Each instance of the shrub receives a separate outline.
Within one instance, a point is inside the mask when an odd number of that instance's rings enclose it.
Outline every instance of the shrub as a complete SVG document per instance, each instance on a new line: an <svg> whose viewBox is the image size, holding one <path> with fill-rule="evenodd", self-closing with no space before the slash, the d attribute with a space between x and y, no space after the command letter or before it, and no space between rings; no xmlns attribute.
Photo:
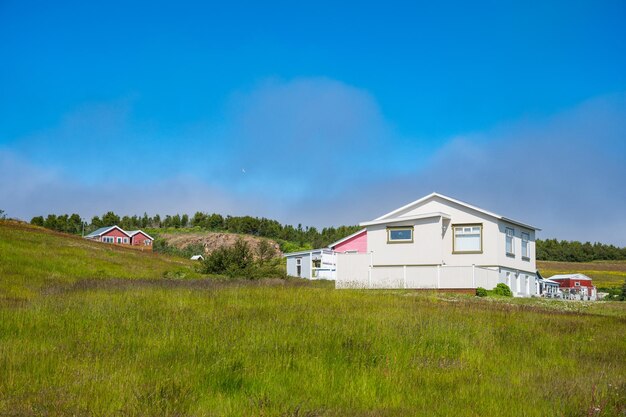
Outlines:
<svg viewBox="0 0 626 417"><path fill-rule="evenodd" d="M260 245L256 259L247 242L242 239L238 239L234 245L230 247L221 247L210 254L202 263L201 272L209 274L215 274L226 275L231 278L245 278L252 279L276 277L284 277L285 273L280 264L280 259L276 258L270 258L268 248L264 245Z"/></svg>
<svg viewBox="0 0 626 417"><path fill-rule="evenodd" d="M486 289L481 287L478 287L476 290L476 296L480 297L484 297L488 295L488 293Z"/></svg>
<svg viewBox="0 0 626 417"><path fill-rule="evenodd" d="M493 291L493 294L502 296L511 297L513 295L510 289L507 285L503 283L499 283Z"/></svg>

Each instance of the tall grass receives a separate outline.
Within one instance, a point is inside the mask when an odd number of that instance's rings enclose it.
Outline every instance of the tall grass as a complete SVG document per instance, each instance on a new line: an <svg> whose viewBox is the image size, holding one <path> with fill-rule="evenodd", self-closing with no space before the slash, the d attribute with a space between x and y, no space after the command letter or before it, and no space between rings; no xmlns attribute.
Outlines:
<svg viewBox="0 0 626 417"><path fill-rule="evenodd" d="M89 241L80 237L52 231L46 229L12 221L0 221L0 300L21 300L28 299L38 294L43 288L73 283L77 280L89 278L157 278L163 276L193 277L200 275L194 272L193 264L188 260L101 243Z"/></svg>
<svg viewBox="0 0 626 417"><path fill-rule="evenodd" d="M39 298L20 308L6 306L0 309L0 367L4 372L0 382L0 412L21 415L293 415L537 415L620 415L626 400L626 322L623 317L559 313L461 297L447 299L401 292L361 292L286 285L221 287L202 289L157 286L137 282L137 286L83 288Z"/></svg>
<svg viewBox="0 0 626 417"><path fill-rule="evenodd" d="M622 416L626 410L626 303L551 302L547 300L503 300L399 291L335 291L331 283L284 280L217 282L207 279L168 279L177 272L193 274L189 263L162 256L126 251L27 227L0 225L0 415L27 416L391 416L422 415L445 416Z"/></svg>

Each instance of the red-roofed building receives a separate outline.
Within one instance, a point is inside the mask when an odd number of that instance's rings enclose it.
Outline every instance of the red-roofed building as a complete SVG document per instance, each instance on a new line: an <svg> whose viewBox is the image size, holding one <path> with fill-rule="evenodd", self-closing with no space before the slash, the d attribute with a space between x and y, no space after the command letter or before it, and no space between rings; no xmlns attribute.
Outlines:
<svg viewBox="0 0 626 417"><path fill-rule="evenodd" d="M583 274L578 273L576 274L562 274L549 277L549 279L558 283L564 298L586 300L596 300L597 295L596 288L593 284L591 278Z"/></svg>

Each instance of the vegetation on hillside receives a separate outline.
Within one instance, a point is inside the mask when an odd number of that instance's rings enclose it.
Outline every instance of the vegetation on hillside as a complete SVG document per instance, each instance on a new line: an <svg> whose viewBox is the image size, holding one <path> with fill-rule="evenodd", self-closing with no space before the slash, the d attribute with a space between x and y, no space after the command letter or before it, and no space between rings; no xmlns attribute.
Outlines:
<svg viewBox="0 0 626 417"><path fill-rule="evenodd" d="M589 262L599 260L626 260L626 247L620 248L613 245L602 244L598 242L594 243L588 242L583 243L576 241L569 241L553 239L541 240L536 240L536 252L537 260L572 262Z"/></svg>
<svg viewBox="0 0 626 417"><path fill-rule="evenodd" d="M229 247L221 247L209 254L203 262L201 271L207 274L214 274L225 275L232 278L245 278L250 279L273 278L282 278L286 277L285 267L278 258L274 257L274 251L268 241L262 240L254 253L247 242L240 238L236 241L234 245Z"/></svg>
<svg viewBox="0 0 626 417"><path fill-rule="evenodd" d="M82 279L103 279L110 278L133 279L159 278L166 276L182 278L200 276L193 268L194 264L190 261L163 255L89 241L81 238L55 232L23 223L5 220L0 220L0 299L10 299L18 302L32 297L49 287L57 287L61 285L71 285Z"/></svg>
<svg viewBox="0 0 626 417"><path fill-rule="evenodd" d="M593 279L593 284L600 290L612 289L620 287L626 280L626 261L598 261L582 263L576 262L537 261L537 267L543 277L548 277L558 274L583 273Z"/></svg>
<svg viewBox="0 0 626 417"><path fill-rule="evenodd" d="M359 226L324 227L321 231L314 227L304 227L300 224L296 227L289 225L283 225L276 220L247 216L226 216L197 212L191 217L185 214L167 215L163 218L159 215L149 216L145 213L141 216L125 216L121 217L113 212L108 212L101 217L95 216L88 222L84 221L85 234L103 226L117 225L127 230L140 229L176 229L181 230L188 229L245 234L273 239L281 244L281 249L286 252L303 248L315 248L324 247L331 243L360 230ZM67 233L81 234L84 222L78 214L69 214L58 215L50 214L45 217L37 216L30 220L32 224Z"/></svg>
<svg viewBox="0 0 626 417"><path fill-rule="evenodd" d="M183 230L187 229L237 233L269 238L279 242L283 251L288 252L306 248L315 248L324 247L359 230L360 226L345 226L324 228L320 231L314 227L283 225L275 220L246 216L226 216L197 212L192 216L185 214L167 215L163 217L159 215L150 216L145 213L141 216L120 216L111 211L101 216L94 216L90 222L85 221L77 214L50 215L33 217L32 224L67 233L80 234L84 229L87 233L101 227L117 224L124 229L158 229ZM597 242L593 243L552 239L543 240L537 239L536 244L537 260L573 262L588 262L598 260L626 260L626 247L622 248Z"/></svg>

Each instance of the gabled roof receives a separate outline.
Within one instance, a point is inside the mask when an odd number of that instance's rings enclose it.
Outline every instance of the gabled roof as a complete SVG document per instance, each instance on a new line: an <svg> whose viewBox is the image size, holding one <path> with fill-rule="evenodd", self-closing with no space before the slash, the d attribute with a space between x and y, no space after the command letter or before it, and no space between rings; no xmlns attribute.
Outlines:
<svg viewBox="0 0 626 417"><path fill-rule="evenodd" d="M154 238L149 235L145 232L141 230L135 230L133 231L129 231L127 232L129 235L131 237L139 233L145 234L144 235L152 240L154 240Z"/></svg>
<svg viewBox="0 0 626 417"><path fill-rule="evenodd" d="M388 220L398 213L408 210L426 201L436 197L466 207L470 209L487 215L491 217L524 227L539 231L540 229L534 226L508 218L500 215L477 207L441 194L436 192L432 193L419 199L377 218L374 221L361 223L361 225L386 223L384 220ZM413 220L410 218L406 218L406 220Z"/></svg>
<svg viewBox="0 0 626 417"><path fill-rule="evenodd" d="M350 235L339 240L328 245L328 248L333 248L338 245L362 233L367 231L367 229L363 228L365 229L360 229L360 230Z"/></svg>
<svg viewBox="0 0 626 417"><path fill-rule="evenodd" d="M115 225L114 226L104 227L102 227L96 230L85 236L85 238L98 237L103 235L114 229L116 229L120 231L126 235L126 236L131 237L128 233L119 227Z"/></svg>
<svg viewBox="0 0 626 417"><path fill-rule="evenodd" d="M579 273L574 273L576 274L564 274L554 275L548 278L551 280L561 280L570 279L583 280L587 280L591 281L592 279L589 277L583 274Z"/></svg>

